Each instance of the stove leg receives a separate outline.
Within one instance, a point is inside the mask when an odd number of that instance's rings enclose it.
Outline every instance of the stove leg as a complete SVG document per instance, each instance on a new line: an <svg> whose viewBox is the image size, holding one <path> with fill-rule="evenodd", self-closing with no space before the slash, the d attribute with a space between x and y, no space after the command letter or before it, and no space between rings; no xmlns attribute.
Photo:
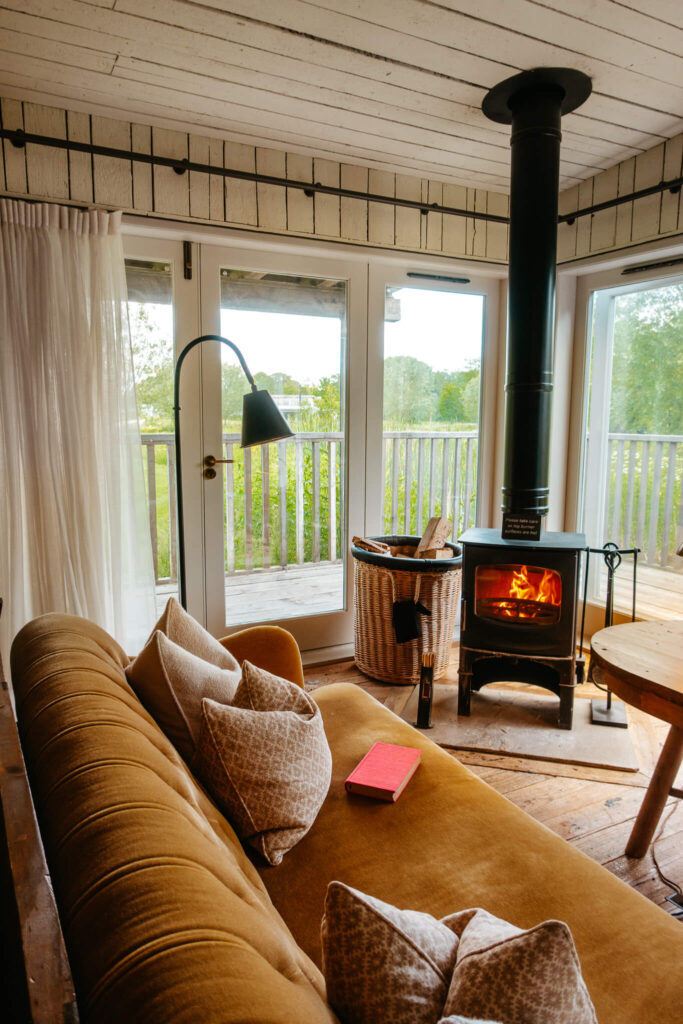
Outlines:
<svg viewBox="0 0 683 1024"><path fill-rule="evenodd" d="M559 718L558 723L560 728L568 730L572 729L573 718L574 684L559 684L560 697Z"/></svg>

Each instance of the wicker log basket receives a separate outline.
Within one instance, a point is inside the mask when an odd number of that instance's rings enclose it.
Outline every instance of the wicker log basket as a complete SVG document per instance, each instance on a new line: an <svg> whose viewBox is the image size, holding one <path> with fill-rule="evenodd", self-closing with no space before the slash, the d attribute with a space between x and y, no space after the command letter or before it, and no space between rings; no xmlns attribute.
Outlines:
<svg viewBox="0 0 683 1024"><path fill-rule="evenodd" d="M420 537L391 536L371 538L390 545L391 555L373 553L352 545L351 549L354 560L354 635L355 663L362 672L372 678L389 683L410 685L419 682L423 651L431 651L434 655L434 680L440 678L447 670L460 595L462 558L462 549L454 544L446 544L453 554L453 558L427 559L396 556L411 555L420 541ZM422 636L404 643L397 643L392 622L394 602L413 599L425 606L432 614L420 618Z"/></svg>

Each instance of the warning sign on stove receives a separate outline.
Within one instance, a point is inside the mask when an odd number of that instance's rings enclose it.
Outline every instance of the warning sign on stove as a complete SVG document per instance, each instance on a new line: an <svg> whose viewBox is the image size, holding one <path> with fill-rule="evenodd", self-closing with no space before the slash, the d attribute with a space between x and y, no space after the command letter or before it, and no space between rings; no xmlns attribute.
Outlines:
<svg viewBox="0 0 683 1024"><path fill-rule="evenodd" d="M540 541L541 523L541 516L532 514L503 513L502 540L515 540Z"/></svg>

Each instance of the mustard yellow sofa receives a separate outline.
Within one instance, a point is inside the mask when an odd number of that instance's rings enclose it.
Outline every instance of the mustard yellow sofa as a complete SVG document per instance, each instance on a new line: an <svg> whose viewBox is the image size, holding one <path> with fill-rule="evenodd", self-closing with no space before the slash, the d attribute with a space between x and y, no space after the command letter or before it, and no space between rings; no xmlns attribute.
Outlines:
<svg viewBox="0 0 683 1024"><path fill-rule="evenodd" d="M680 1024L683 975L683 926L513 806L446 753L352 684L335 684L316 691L333 757L332 787L312 829L277 868L255 867L229 826L131 690L123 673L129 657L105 632L85 620L65 615L46 615L25 626L14 642L11 661L20 732L83 1021L95 1024L320 1024L337 1020L327 1003L320 963L319 929L327 882L335 878L403 908L421 909L438 917L477 905L524 928L553 917L569 923L600 1024ZM396 806L345 795L343 780L374 740L418 745L424 753L421 766ZM302 683L297 646L285 631L263 627L223 641L241 659L245 657Z"/></svg>

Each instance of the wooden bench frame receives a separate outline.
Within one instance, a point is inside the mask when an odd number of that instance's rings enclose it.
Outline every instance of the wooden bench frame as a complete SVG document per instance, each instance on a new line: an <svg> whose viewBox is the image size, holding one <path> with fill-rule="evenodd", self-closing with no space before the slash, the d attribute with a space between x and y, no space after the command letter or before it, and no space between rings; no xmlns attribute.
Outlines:
<svg viewBox="0 0 683 1024"><path fill-rule="evenodd" d="M8 989L3 1008L3 1020L29 1022L35 1024L77 1024L79 1017L74 988L58 913L27 776L8 684L5 680L0 660L0 804L2 812L0 863L0 890L5 906L0 927L5 955L0 976Z"/></svg>

